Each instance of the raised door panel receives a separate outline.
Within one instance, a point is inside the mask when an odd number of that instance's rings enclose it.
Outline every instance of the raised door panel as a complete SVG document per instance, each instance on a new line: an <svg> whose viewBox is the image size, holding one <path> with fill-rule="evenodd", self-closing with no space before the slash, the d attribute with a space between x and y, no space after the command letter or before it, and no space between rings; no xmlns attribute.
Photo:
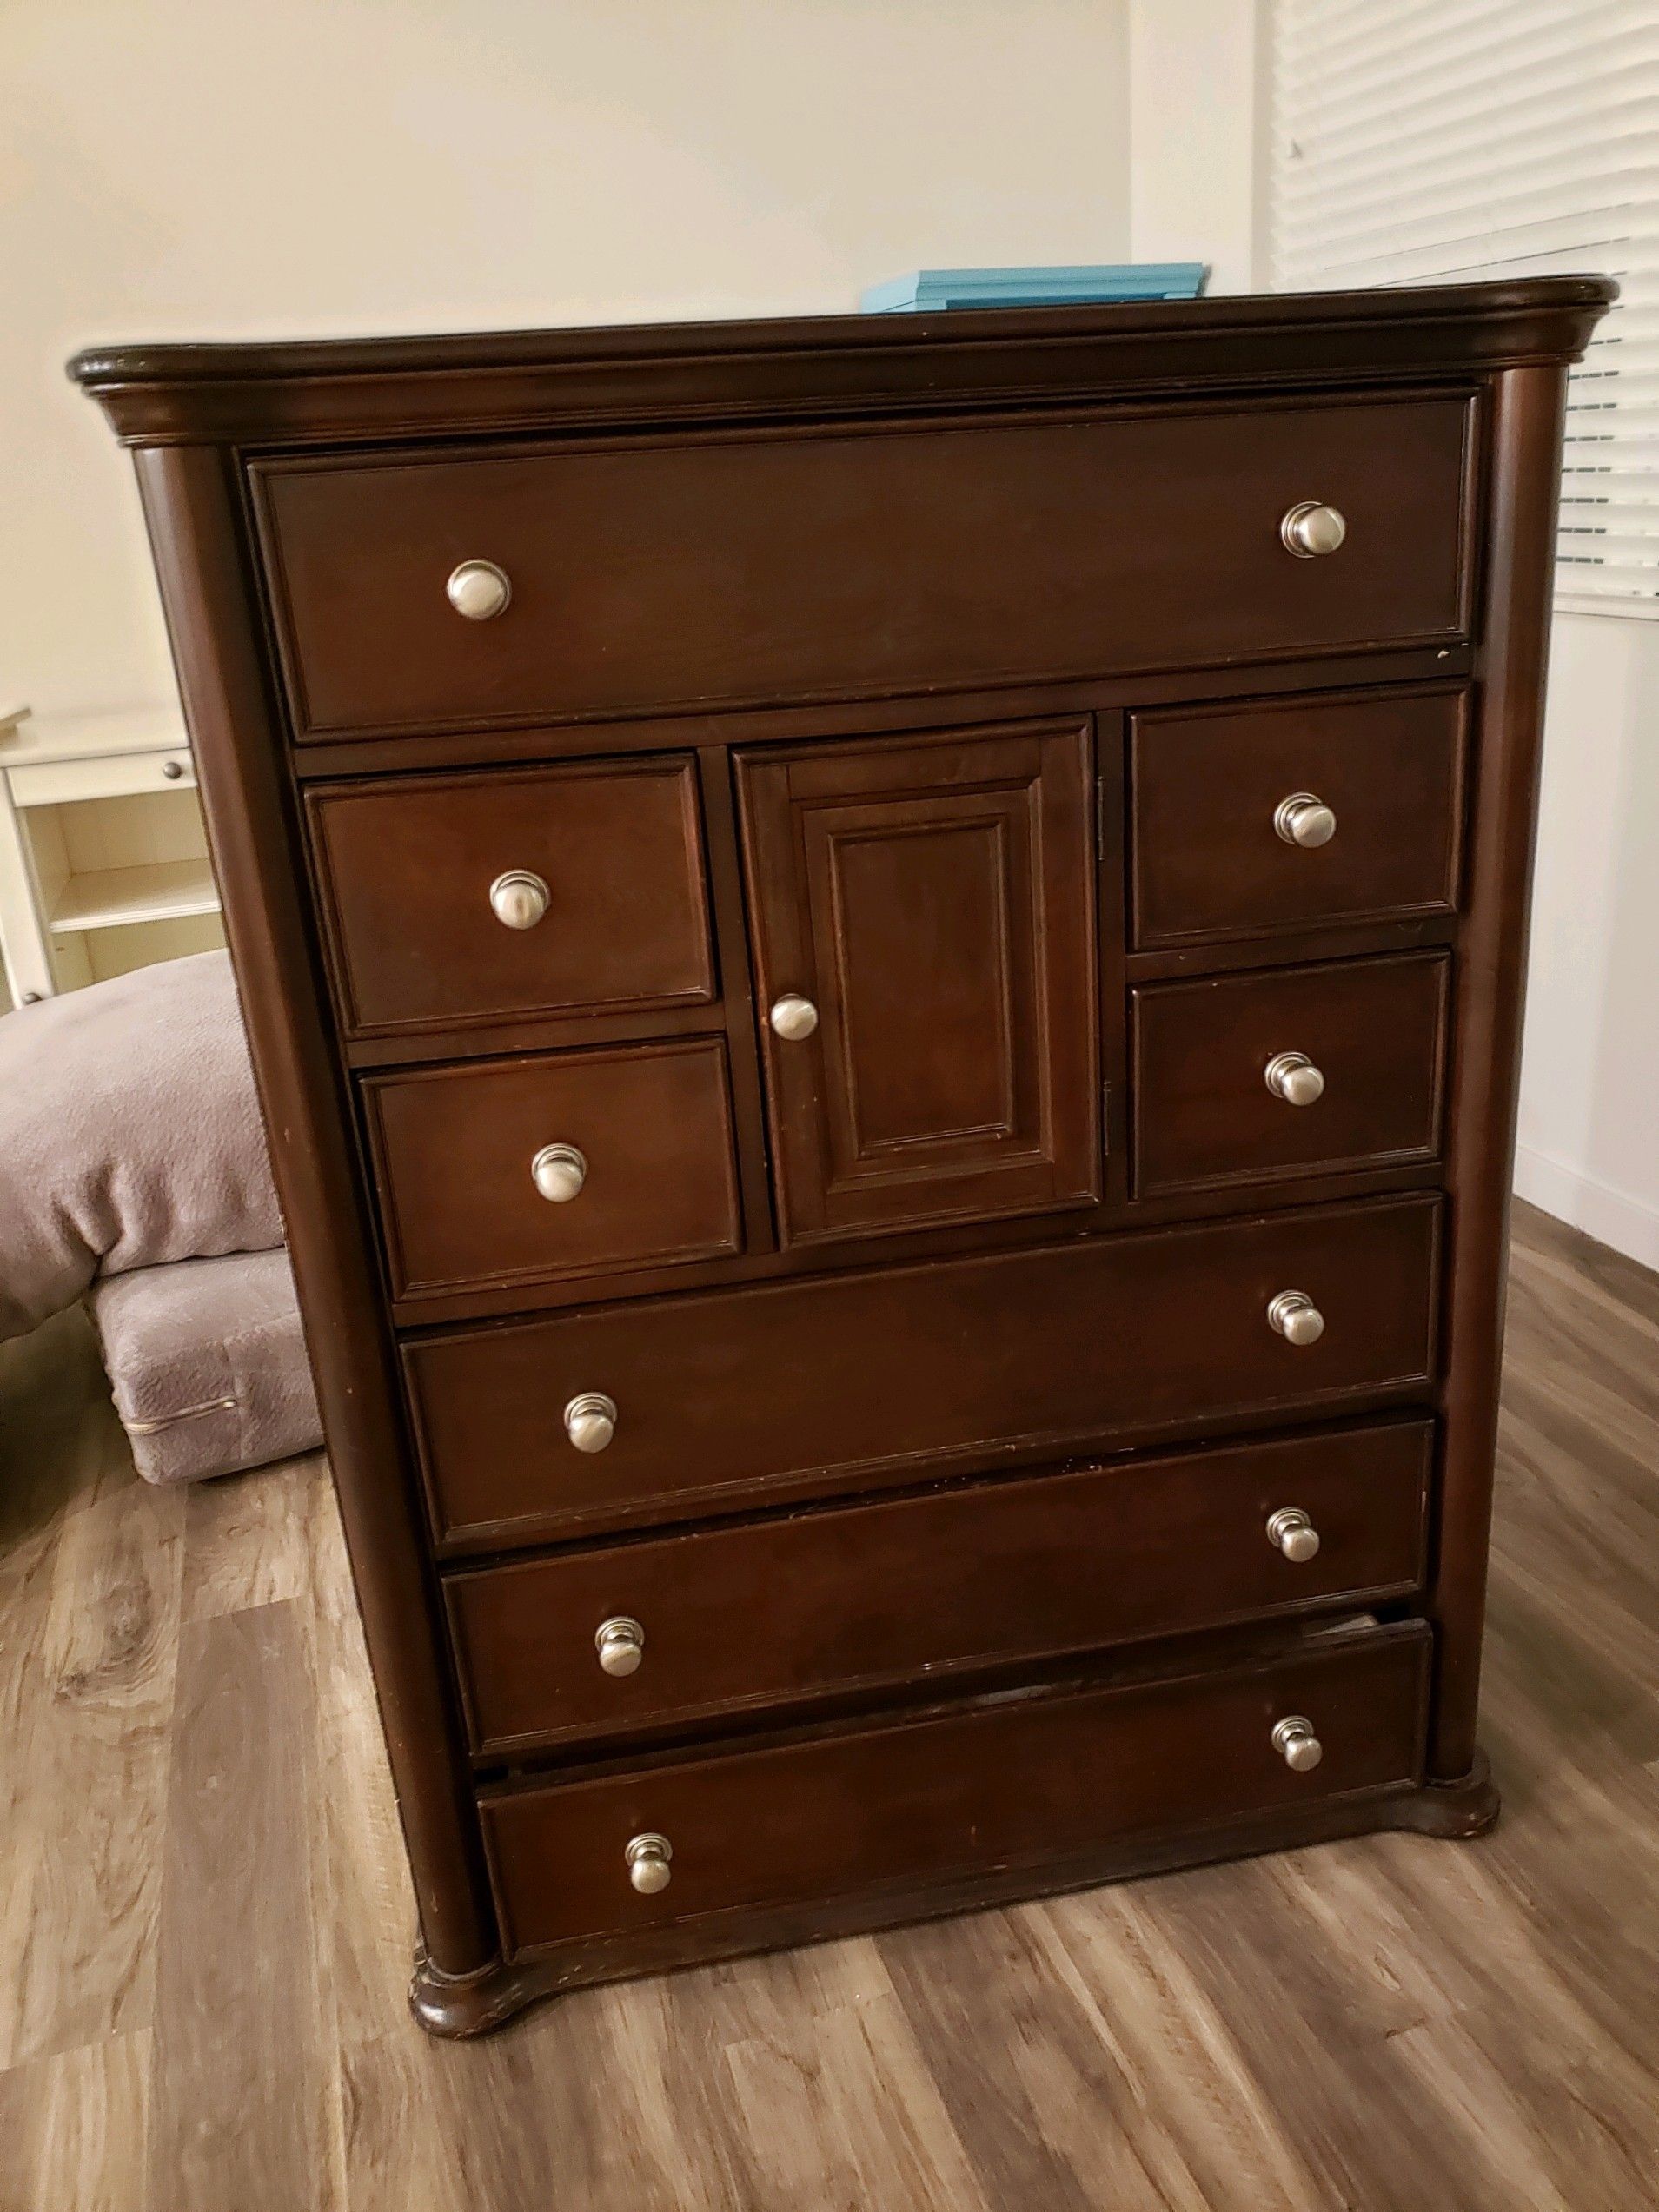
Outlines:
<svg viewBox="0 0 1659 2212"><path fill-rule="evenodd" d="M738 764L782 1236L791 1242L1096 1204L1100 1193L1089 725L1070 721L749 756ZM793 1036L766 1011L790 997L810 1002L816 1026Z"/></svg>

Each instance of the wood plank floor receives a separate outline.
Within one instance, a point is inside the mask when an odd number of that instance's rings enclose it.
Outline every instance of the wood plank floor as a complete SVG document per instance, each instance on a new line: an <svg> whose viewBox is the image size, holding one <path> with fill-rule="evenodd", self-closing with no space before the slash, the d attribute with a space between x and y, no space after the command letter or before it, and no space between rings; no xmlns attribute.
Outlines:
<svg viewBox="0 0 1659 2212"><path fill-rule="evenodd" d="M1517 1229L1483 1732L1507 1799L1496 1835L1474 1845L1375 1838L571 1997L476 2047L429 2044L404 2011L413 1912L338 1528L321 1461L173 1494L136 1482L78 1315L0 1357L0 2207L10 2212L1631 2212L1659 2203L1659 1280L1529 1212Z"/></svg>

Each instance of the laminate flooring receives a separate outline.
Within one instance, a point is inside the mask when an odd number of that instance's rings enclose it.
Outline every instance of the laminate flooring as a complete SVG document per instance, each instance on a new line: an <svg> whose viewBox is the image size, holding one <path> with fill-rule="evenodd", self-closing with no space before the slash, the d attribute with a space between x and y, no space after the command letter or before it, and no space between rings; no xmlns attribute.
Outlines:
<svg viewBox="0 0 1659 2212"><path fill-rule="evenodd" d="M1507 1808L1494 1836L1468 1845L1385 1835L567 1997L478 2045L433 2045L405 2012L413 1907L339 1531L322 1460L173 1493L137 1483L78 1314L0 1355L0 2208L30 2212L1635 2212L1659 2202L1659 1278L1523 1209L1516 1243L1483 1731Z"/></svg>

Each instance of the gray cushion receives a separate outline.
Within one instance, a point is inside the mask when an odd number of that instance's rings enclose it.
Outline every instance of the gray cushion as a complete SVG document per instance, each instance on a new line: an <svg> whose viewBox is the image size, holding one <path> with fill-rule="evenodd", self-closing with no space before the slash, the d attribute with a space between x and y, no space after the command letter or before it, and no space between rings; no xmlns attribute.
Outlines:
<svg viewBox="0 0 1659 2212"><path fill-rule="evenodd" d="M226 1474L317 1448L321 1427L288 1257L280 1251L176 1262L103 1279L89 1300L121 1418L140 1474L153 1483L169 1483Z"/></svg>
<svg viewBox="0 0 1659 2212"><path fill-rule="evenodd" d="M0 1338L23 1334L76 1300L97 1276L181 1260L273 1248L283 1239L229 957L216 951L153 966L0 1017Z"/></svg>

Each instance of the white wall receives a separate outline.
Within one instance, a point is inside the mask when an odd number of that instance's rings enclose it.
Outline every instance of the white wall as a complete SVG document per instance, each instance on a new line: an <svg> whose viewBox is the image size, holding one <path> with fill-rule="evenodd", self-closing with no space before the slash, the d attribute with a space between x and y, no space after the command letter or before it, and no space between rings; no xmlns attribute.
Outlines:
<svg viewBox="0 0 1659 2212"><path fill-rule="evenodd" d="M1516 1185L1523 1196L1651 1266L1659 1268L1659 621L1561 614L1555 622Z"/></svg>
<svg viewBox="0 0 1659 2212"><path fill-rule="evenodd" d="M93 407L63 382L63 361L84 343L169 336L302 335L849 309L863 286L917 266L1123 258L1129 245L1125 0L51 0L1 10L0 408L6 460L0 532L0 693L49 711L162 702L172 686L128 467Z"/></svg>
<svg viewBox="0 0 1659 2212"><path fill-rule="evenodd" d="M1659 1268L1659 621L1561 614L1554 625L1516 1184L1524 1196L1649 1265ZM1266 283L1267 0L1129 0L1131 72L1131 248L1138 257L1211 259L1218 290Z"/></svg>
<svg viewBox="0 0 1659 2212"><path fill-rule="evenodd" d="M1209 263L1211 292L1243 293L1258 288L1258 195L1264 172L1257 154L1264 132L1266 74L1258 50L1266 33L1267 6L1254 0L1129 0L1131 107L1131 220L1132 255L1142 261L1198 261Z"/></svg>

